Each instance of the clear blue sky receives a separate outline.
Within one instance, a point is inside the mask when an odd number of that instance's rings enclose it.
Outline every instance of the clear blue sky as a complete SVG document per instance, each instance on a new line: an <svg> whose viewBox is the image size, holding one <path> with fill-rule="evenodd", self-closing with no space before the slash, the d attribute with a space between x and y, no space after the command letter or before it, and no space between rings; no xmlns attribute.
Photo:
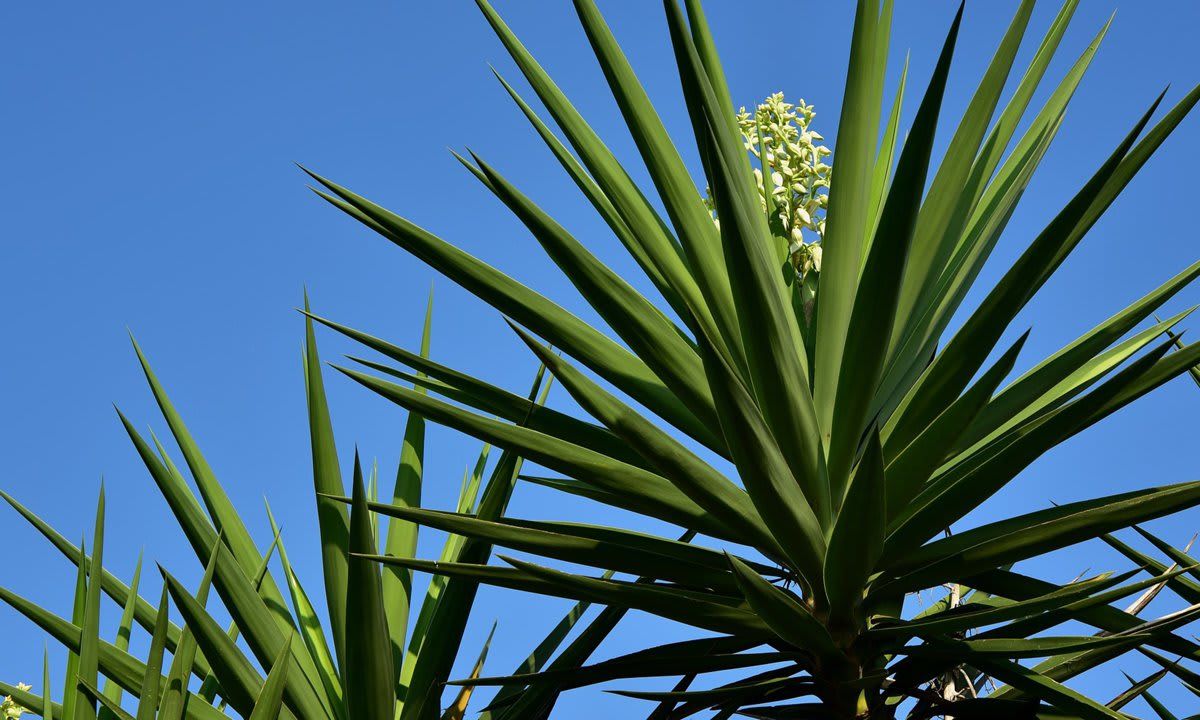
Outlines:
<svg viewBox="0 0 1200 720"><path fill-rule="evenodd" d="M115 419L114 401L140 425L162 429L125 334L134 331L257 538L269 542L260 499L270 497L299 570L312 589L320 586L299 354L301 319L294 311L306 284L319 313L415 345L429 285L436 284L434 358L518 390L526 387L533 368L526 351L487 307L313 197L293 162L305 164L409 216L576 310L582 304L529 238L445 151L470 144L623 271L631 269L494 80L486 63L518 76L471 2L392 2L0 4L0 118L4 171L0 184L0 300L7 311L0 374L0 484L73 538L88 528L100 477L106 478L111 512L106 559L114 572L128 577L139 549L194 584L201 570ZM1027 367L1197 258L1195 170L1200 154L1200 120L1192 116L1177 132L1013 328L1034 327L1021 364ZM1063 204L1167 82L1172 103L1200 78L1200 4L1181 2L1126 2L1068 114L1066 122L982 281L989 282ZM1040 460L979 516L1197 477L1200 393L1186 380L1174 383ZM752 12L742 3L712 0L709 11L737 102L749 104L778 89L817 105L819 131L835 136L851 20L850 3L782 2ZM632 147L568 2L499 2L498 7L621 156L633 162ZM609 0L602 7L673 132L688 137L659 3ZM5 540L3 583L66 615L74 572L13 513L0 508ZM495 617L501 622L488 671L507 672L567 605L488 589L481 593L466 645L473 648ZM334 418L344 459L355 443L391 477L404 414L339 377L328 378ZM969 4L945 110L951 119L960 113L1017 3L977 0ZM894 69L911 47L910 113L953 14L955 2L899 2L893 44ZM432 507L446 508L477 443L440 428L429 432L426 497ZM33 681L39 676L43 634L3 607L0 679ZM1110 0L1084 1L1049 75L1056 80L1115 8ZM626 520L525 487L514 500L512 515ZM1030 569L1064 581L1084 570L1125 568L1100 547L1085 546ZM633 649L651 632L673 639L684 631L646 616L631 616L600 655ZM562 717L612 717L630 702L587 689L562 700ZM1200 527L1200 511L1153 525L1179 545ZM1027 60L1057 7L1048 1L1037 9L1019 64ZM1118 690L1120 676L1101 672L1080 684L1104 697ZM330 360L351 346L323 333L322 350ZM1191 288L1166 309L1174 311L1200 301L1200 289ZM1186 703L1184 693L1167 681L1160 695ZM145 594L157 593L152 569Z"/></svg>

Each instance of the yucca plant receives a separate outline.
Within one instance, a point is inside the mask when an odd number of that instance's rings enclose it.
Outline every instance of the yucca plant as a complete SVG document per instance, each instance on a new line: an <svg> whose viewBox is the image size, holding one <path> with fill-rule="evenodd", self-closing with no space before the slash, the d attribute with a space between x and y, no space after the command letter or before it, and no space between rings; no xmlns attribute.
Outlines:
<svg viewBox="0 0 1200 720"><path fill-rule="evenodd" d="M477 0L486 18L565 139L564 143L509 82L503 84L566 172L648 277L659 297L643 296L480 156L458 159L518 218L614 334L609 336L531 289L391 211L314 172L321 197L494 306L590 418L559 412L332 320L314 318L414 372L369 362L446 400L349 367L346 375L415 414L502 447L557 474L525 480L674 525L704 540L694 544L613 527L371 504L378 513L560 561L639 577L637 581L595 577L505 556L506 565L376 555L381 565L647 612L706 631L699 639L657 646L588 667L461 683L578 686L621 678L679 676L674 691L627 693L660 703L651 717L685 717L707 709L759 718L1026 717L1121 718L1123 705L1147 693L1152 677L1107 703L1069 688L1071 678L1136 649L1192 684L1200 647L1179 630L1200 615L1200 604L1151 620L1112 604L1123 597L1169 589L1194 604L1195 562L1171 548L1175 569L1131 553L1151 577L1103 574L1060 585L1017 572L1013 564L1200 504L1200 482L1132 490L974 526L968 516L1043 453L1198 364L1200 345L1172 349L1165 335L1186 313L1141 329L1141 322L1200 274L1198 262L1019 376L1008 380L1026 336L1000 346L1014 319L1200 98L1195 88L1151 127L1159 97L970 313L962 305L1060 126L1067 105L1108 27L1102 28L1030 121L1023 120L1076 7L1065 2L1003 109L1000 102L1034 6L1022 1L935 170L930 155L963 9L956 16L907 134L898 130L900 97L893 102L880 145L892 2L858 0L818 275L806 284L791 261L793 239L772 229L773 199L756 180L700 1L663 3L704 182L693 175L592 0L574 0L579 19L666 213L665 217L486 0ZM688 689L699 674L740 669L745 677L713 689ZM521 696L506 704L508 717L544 717L548 709ZM946 587L941 599L919 613L907 598ZM1088 636L1055 633L1068 620L1094 628ZM718 224L701 196L706 181Z"/></svg>
<svg viewBox="0 0 1200 720"><path fill-rule="evenodd" d="M201 720L225 717L226 709L252 719L349 720L402 717L464 719L473 688L458 688L444 708L441 702L478 586L472 581L434 577L421 600L415 597L411 571L384 568L359 556L385 552L390 556L414 556L419 526L403 519L380 522L366 504L378 500L378 478L374 470L366 478L356 452L352 477L353 502L348 510L340 497L345 494L311 321L306 321L304 365L318 523L323 551L324 600L331 626L324 627L316 606L293 569L275 518L266 510L274 538L265 552L257 545L139 347L134 346L151 389L200 495L193 494L186 476L155 436L148 443L123 414L120 420L206 571L195 594L164 569L161 599L151 604L139 594L141 558L129 585L103 569L105 503L102 489L90 556L83 542L76 546L6 492L0 495L78 568L72 618L62 618L2 586L0 599L37 624L68 650L61 704L52 701L48 663L40 696L27 685L0 683L6 713L28 712L47 718L126 720ZM513 672L537 672L557 653L553 666L561 670L580 667L621 617L622 611L603 611L575 640L563 643L590 603L578 602ZM464 476L456 511L483 519L501 517L521 466L520 456L506 450L490 468L487 444ZM425 420L413 413L406 425L390 504L412 509L421 506ZM447 562L487 563L491 542L449 534L440 559ZM110 644L99 635L100 608L105 594L122 612L116 637ZM223 629L205 607L212 588L234 621ZM136 624L152 636L146 657L130 655L130 639ZM540 406L551 384L540 367L526 401ZM561 688L549 683L528 695L552 706ZM269 569L273 555L278 557L287 599ZM432 297L421 344L422 357L428 354ZM476 658L472 678L481 674L491 635ZM523 684L501 689L499 698L515 696ZM179 626L169 620L172 602L184 622Z"/></svg>

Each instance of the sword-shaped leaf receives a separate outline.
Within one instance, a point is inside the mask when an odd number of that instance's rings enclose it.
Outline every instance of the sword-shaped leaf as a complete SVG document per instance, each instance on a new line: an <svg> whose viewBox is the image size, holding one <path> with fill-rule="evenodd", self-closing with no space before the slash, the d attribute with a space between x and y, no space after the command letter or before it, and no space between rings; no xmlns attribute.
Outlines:
<svg viewBox="0 0 1200 720"><path fill-rule="evenodd" d="M475 436L479 439L519 453L524 457L550 468L639 500L642 508L649 513L680 525L741 542L746 542L739 534L717 522L698 505L660 476L595 452L553 436L470 413L403 387L349 369L339 368L342 372L386 398L433 421Z"/></svg>
<svg viewBox="0 0 1200 720"><path fill-rule="evenodd" d="M898 312L903 312L898 301L909 254L914 250L922 198L940 110L963 12L961 5L943 45L938 61L901 152L894 178L883 207L877 233L865 256L850 310L843 351L834 387L817 386L822 390L835 393L828 432L828 469L834 512L839 510L847 492L852 466L860 448L881 375L886 365L886 353Z"/></svg>
<svg viewBox="0 0 1200 720"><path fill-rule="evenodd" d="M81 633L81 647L78 660L75 715L76 719L97 718L96 700L77 686L80 681L94 687L98 684L98 658L100 613L104 539L105 511L105 494L102 482L97 504L93 537L93 554L88 566L88 573ZM162 632L165 639L165 627ZM159 675L156 669L155 678Z"/></svg>
<svg viewBox="0 0 1200 720"><path fill-rule="evenodd" d="M1111 179L1124 177L1118 173L1124 159L1162 99L1160 95L1093 176L1012 265L974 313L965 322L909 393L887 428L889 438L895 432L900 439L915 437L965 386L978 369L1012 319L1063 261L1099 216L1094 206L1107 207L1113 198L1107 190Z"/></svg>
<svg viewBox="0 0 1200 720"><path fill-rule="evenodd" d="M578 359L607 380L689 434L702 438L709 432L663 384L642 361L607 337L561 307L502 273L406 220L330 181L313 174L315 179L338 196L319 193L325 199L437 269L458 284L487 302L500 308L511 317Z"/></svg>
<svg viewBox="0 0 1200 720"><path fill-rule="evenodd" d="M592 0L576 0L575 6L578 16L642 158L674 227L690 273L716 320L720 336L733 349L740 343L736 310L730 287L730 271L722 254L717 231L689 173L650 100ZM725 107L721 114L728 128L732 128L731 108ZM710 59L713 66L720 67L714 52Z"/></svg>
<svg viewBox="0 0 1200 720"><path fill-rule="evenodd" d="M469 702L473 693L473 687L465 686L460 689L454 700L442 715L442 720L464 720ZM494 621L491 629L472 668L471 677L476 679L481 673L487 657L489 648L497 626Z"/></svg>
<svg viewBox="0 0 1200 720"><path fill-rule="evenodd" d="M181 720L186 706L193 665L198 651L198 646L190 628L185 626L178 649L173 656L166 686L161 698L155 720ZM205 606L215 571L218 553L214 551L204 571L195 597L197 602L201 607Z"/></svg>
<svg viewBox="0 0 1200 720"><path fill-rule="evenodd" d="M831 532L824 567L824 582L829 603L831 623L853 623L858 616L868 578L872 575L883 550L887 527L887 492L883 455L876 427L868 432L866 445L846 493L844 505Z"/></svg>
<svg viewBox="0 0 1200 720"><path fill-rule="evenodd" d="M443 683L448 680L478 587L476 582L463 578L449 578L444 585L413 665L399 714L399 720L421 720L437 712ZM507 507L524 458L510 449L504 452L489 478L476 514L481 518L491 520L502 517ZM455 553L454 560L464 563L486 563L493 547L485 541L466 539ZM528 396L535 405L543 404L552 382L545 380L545 366L539 367Z"/></svg>
<svg viewBox="0 0 1200 720"><path fill-rule="evenodd" d="M835 403L854 303L858 288L866 235L871 219L868 215L873 166L879 134L882 97L882 84L873 68L879 61L878 46L887 42L890 27L881 26L879 0L859 0L855 16L847 75L834 151L836 157L838 177L829 194L826 219L826 232L822 242L821 297L816 309L817 346L815 352L814 383L818 425L827 433L833 428ZM830 438L827 434L822 439L827 448Z"/></svg>
<svg viewBox="0 0 1200 720"><path fill-rule="evenodd" d="M196 639L197 646L213 666L213 672L220 683L223 699L240 714L248 715L252 712L255 699L261 691L263 680L256 669L200 604L181 584L163 569L164 593L169 591L173 600Z"/></svg>
<svg viewBox="0 0 1200 720"><path fill-rule="evenodd" d="M154 720L158 710L161 690L161 675L165 644L165 638L168 619L168 588L163 585L156 624L147 658L145 673L142 683L136 720Z"/></svg>
<svg viewBox="0 0 1200 720"><path fill-rule="evenodd" d="M1096 500L1072 503L989 524L936 541L911 552L888 570L902 575L893 583L903 587L916 587L931 579L933 583L983 570L1048 552L1112 531L1200 504L1200 481L1114 495Z"/></svg>
<svg viewBox="0 0 1200 720"><path fill-rule="evenodd" d="M553 260L595 310L683 403L704 423L711 426L716 420L711 395L702 380L702 364L694 347L665 315L611 269L602 263L577 240L478 156L472 153L482 181L526 226ZM707 444L720 448L716 437L709 437ZM712 229L712 223L705 212L705 221ZM692 188L691 195L699 200Z"/></svg>
<svg viewBox="0 0 1200 720"><path fill-rule="evenodd" d="M783 553L764 525L748 495L704 461L641 415L543 346L518 327L512 326L543 363L584 409L625 441L681 492L706 510L740 536L753 539L756 545L769 554L779 556Z"/></svg>
<svg viewBox="0 0 1200 720"><path fill-rule="evenodd" d="M402 376L422 387L432 387L437 391L447 389L443 394L454 400L513 422L522 422L532 429L544 432L550 431L572 442L633 464L643 462L640 457L628 450L621 441L605 429L549 408L536 406L525 397L502 389L450 368L431 361L419 355L367 334L314 315L313 319L366 346L430 376ZM394 375L396 370L356 358L350 359ZM441 385L431 386L430 377L442 381Z"/></svg>
<svg viewBox="0 0 1200 720"><path fill-rule="evenodd" d="M292 636L283 634L277 621L278 615L270 610L259 592L266 584L256 587L223 541L219 541L217 534L195 501L182 478L170 471L157 457L124 416L120 415L126 431L174 514L197 556L207 559L216 551L218 558L213 584L258 661L268 666L278 656L279 646ZM330 714L327 697L315 690L322 685L315 667L304 648L293 637L294 652L290 655L297 666L288 688L294 688L296 697L289 700L289 706L305 720L310 717L323 719ZM262 563L261 553L255 548L253 552L260 560L248 572L256 575ZM200 652L211 661L211 655L200 642ZM282 611L290 627L291 620L285 606ZM194 605L195 601L189 594L188 598Z"/></svg>
<svg viewBox="0 0 1200 720"><path fill-rule="evenodd" d="M26 599L0 586L0 601L9 605L45 631L57 642L64 646L70 654L78 654L80 648L81 630L79 626L50 612ZM101 673L112 679L126 691L136 695L140 694L145 674L145 663L101 639L98 648L98 666ZM188 705L188 720L219 720L223 715L210 705L199 701ZM0 691L15 698L25 697L33 703L32 697L26 693L14 693L5 686ZM21 703L35 713L41 710L40 700L34 705ZM73 690L66 695L68 699L74 695ZM54 717L61 717L56 709Z"/></svg>
<svg viewBox="0 0 1200 720"><path fill-rule="evenodd" d="M729 555L729 563L743 595L749 605L775 635L785 642L834 666L843 661L840 653L828 631L799 600L783 590L771 584L739 560Z"/></svg>
<svg viewBox="0 0 1200 720"><path fill-rule="evenodd" d="M306 402L312 457L314 492L344 494L344 488L323 380L312 320L305 320L304 358ZM341 666L346 662L345 650L347 562L349 523L346 507L319 496L315 498L320 538L327 610L329 614L335 654ZM307 294L305 294L305 309L309 308Z"/></svg>
<svg viewBox="0 0 1200 720"><path fill-rule="evenodd" d="M348 623L343 633L346 643L346 655L342 667L342 678L347 705L347 715L356 720L391 720L395 711L396 695L396 676L392 664L393 655L378 565L361 556L378 551L372 528L360 464L356 452L352 483L354 491L351 514L348 577L346 606Z"/></svg>
<svg viewBox="0 0 1200 720"><path fill-rule="evenodd" d="M273 720L279 717L282 711L283 695L289 668L288 656L292 644L288 642L281 647L280 655L273 664L260 691L248 720Z"/></svg>
<svg viewBox="0 0 1200 720"><path fill-rule="evenodd" d="M421 506L425 450L425 419L418 414L410 413L406 421L395 481L390 504L407 507ZM381 579L383 600L392 650L392 668L395 674L394 683L398 688L404 657L409 615L412 604L412 575L408 571L384 572ZM400 519L393 519L388 522L384 544L385 555L414 556L416 552L419 525ZM433 302L432 288L426 310L420 346L420 357L429 357ZM414 386L415 391L424 392L419 386Z"/></svg>
<svg viewBox="0 0 1200 720"><path fill-rule="evenodd" d="M290 595L294 612L299 625L302 639L309 653L314 660L324 688L337 718L345 718L344 695L340 677L319 616L293 569L281 538L281 533L268 504L267 515L272 531L278 540L279 553Z"/></svg>
<svg viewBox="0 0 1200 720"><path fill-rule="evenodd" d="M118 702L111 700L92 684L84 680L80 679L78 682L78 689L91 701L99 703L99 710L105 713L109 716L121 720L136 720L134 716L125 711Z"/></svg>
<svg viewBox="0 0 1200 720"><path fill-rule="evenodd" d="M130 585L127 600L124 605L114 645L119 650L128 651L134 616L143 558L140 552L138 558ZM119 705L123 694L123 689L110 678L106 678L103 687L103 695ZM109 714L106 709L101 709L98 716L103 720L110 720ZM98 576L103 579L103 575Z"/></svg>
<svg viewBox="0 0 1200 720"><path fill-rule="evenodd" d="M715 354L728 371L752 395L781 454L823 528L830 518L829 489L821 470L821 431L814 405L802 337L774 255L773 243L740 136L736 137L710 85L683 18L673 0L666 2L671 35L700 147L710 166L710 180L721 224L721 240L745 350L748 374L744 380L720 351L715 338L707 334L698 339L707 352ZM722 402L716 400L720 416ZM721 392L713 387L714 397ZM712 361L705 359L706 369Z"/></svg>
<svg viewBox="0 0 1200 720"><path fill-rule="evenodd" d="M233 505L180 415L171 402L139 345L131 339L135 351L153 395L182 453L214 525L222 530L226 542L243 573L251 575L262 563L262 556ZM291 627L291 619L287 612L283 597L269 575L264 581L264 602L277 625L282 629ZM208 560L208 554L199 555L201 562Z"/></svg>

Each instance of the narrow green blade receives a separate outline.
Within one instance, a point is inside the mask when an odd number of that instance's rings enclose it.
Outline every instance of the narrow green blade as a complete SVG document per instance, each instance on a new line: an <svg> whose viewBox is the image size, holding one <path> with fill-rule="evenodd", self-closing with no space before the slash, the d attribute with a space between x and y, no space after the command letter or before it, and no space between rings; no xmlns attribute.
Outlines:
<svg viewBox="0 0 1200 720"><path fill-rule="evenodd" d="M161 688L161 674L165 644L165 639L169 608L168 601L168 588L164 586L161 593L157 621L147 658L145 674L139 698L137 720L154 720L158 710Z"/></svg>
<svg viewBox="0 0 1200 720"><path fill-rule="evenodd" d="M356 720L392 720L396 701L396 676L392 664L392 649L378 565L361 557L362 553L376 553L377 547L371 526L371 514L368 508L360 463L356 452L353 478L354 498L350 520L350 550L346 605L346 626L343 633L346 644L346 655L342 666L348 716Z"/></svg>
<svg viewBox="0 0 1200 720"><path fill-rule="evenodd" d="M424 460L425 421L419 414L410 413L406 421L399 460L391 501L392 505L415 508L421 505ZM399 687L405 651L405 642L412 599L412 573L407 571L390 569L382 574L382 595L392 648L392 668L395 674L394 683ZM401 557L414 557L416 552L419 525L394 517L388 522L384 550L385 554ZM433 303L432 287L426 310L419 355L424 358L429 357ZM425 392L420 386L414 386L416 392Z"/></svg>
<svg viewBox="0 0 1200 720"><path fill-rule="evenodd" d="M283 645L280 654L272 666L268 674L248 720L274 720L279 717L282 710L283 694L290 664L288 660L291 645L290 641Z"/></svg>
<svg viewBox="0 0 1200 720"><path fill-rule="evenodd" d="M321 541L326 603L330 619L336 657L342 667L346 661L344 635L346 624L347 563L349 520L346 508L339 503L333 503L319 496L315 497ZM323 382L321 365L311 320L305 320L305 363L306 393L312 455L314 488L317 493L344 493L336 447ZM306 295L304 304L307 310L308 301Z"/></svg>

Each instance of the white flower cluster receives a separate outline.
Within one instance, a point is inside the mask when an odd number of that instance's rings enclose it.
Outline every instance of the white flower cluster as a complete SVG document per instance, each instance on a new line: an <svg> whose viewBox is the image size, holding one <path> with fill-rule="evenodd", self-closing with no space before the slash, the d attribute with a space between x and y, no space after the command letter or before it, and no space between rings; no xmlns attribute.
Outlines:
<svg viewBox="0 0 1200 720"><path fill-rule="evenodd" d="M821 248L819 243L824 234L825 212L832 167L825 161L832 151L819 143L824 138L809 127L815 115L813 107L801 100L796 104L786 102L782 91L771 95L751 113L743 106L736 117L746 150L760 161L754 171L757 184L763 195L763 210L767 210L762 165L770 175L770 194L775 210L770 219L771 229L778 236L787 240L795 269L802 276L810 270L820 271ZM706 202L715 215L715 207L710 191Z"/></svg>
<svg viewBox="0 0 1200 720"><path fill-rule="evenodd" d="M21 717L25 711L23 707L17 704L11 697L5 696L0 701L0 720L14 720ZM23 691L29 691L33 686L23 683L18 683L18 688Z"/></svg>

